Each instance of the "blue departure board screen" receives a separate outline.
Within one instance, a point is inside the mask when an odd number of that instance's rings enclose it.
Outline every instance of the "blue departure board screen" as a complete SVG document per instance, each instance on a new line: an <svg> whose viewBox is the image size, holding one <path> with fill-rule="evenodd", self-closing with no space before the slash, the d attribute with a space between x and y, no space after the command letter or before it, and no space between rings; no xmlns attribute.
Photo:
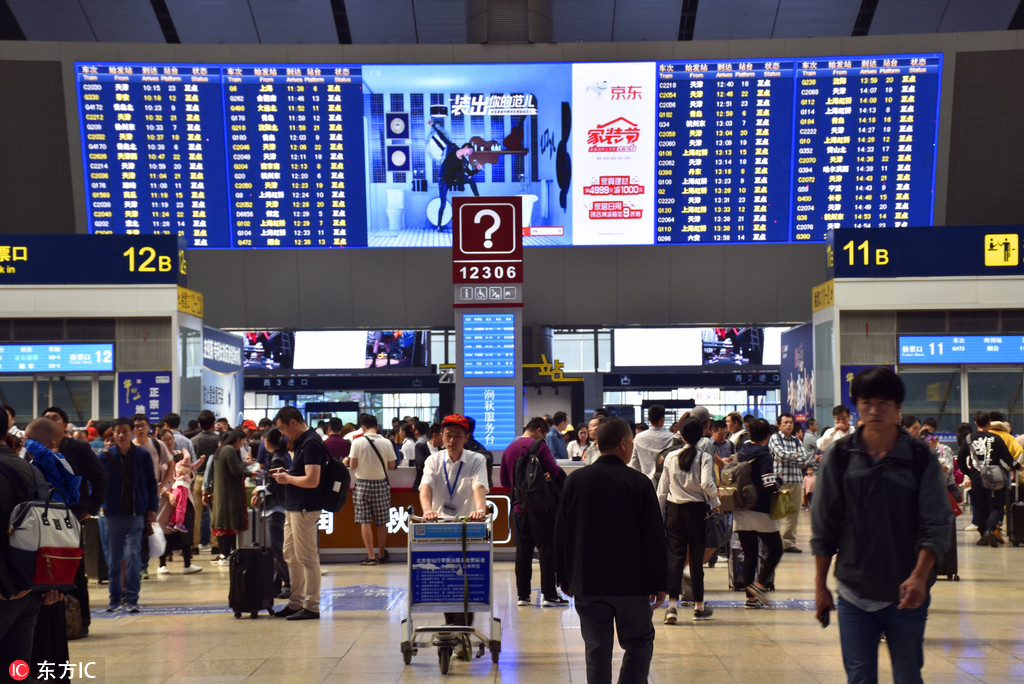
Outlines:
<svg viewBox="0 0 1024 684"><path fill-rule="evenodd" d="M899 336L899 364L938 364L943 363L958 364L975 363L979 364L1024 363L1024 335L995 335L959 336Z"/></svg>
<svg viewBox="0 0 1024 684"><path fill-rule="evenodd" d="M631 245L756 242L823 242L830 229L932 225L942 54L897 55L684 61L470 64L381 64L75 63L89 232L96 234L166 234L183 238L188 248L451 247L451 200L467 194L522 197L524 246Z"/></svg>
<svg viewBox="0 0 1024 684"><path fill-rule="evenodd" d="M847 227L900 227L932 224L942 56L918 55L684 62L659 62L657 181L657 238L658 243L751 241L784 242L824 241L828 230Z"/></svg>
<svg viewBox="0 0 1024 684"><path fill-rule="evenodd" d="M100 372L113 370L113 344L30 344L4 345L0 346L0 373L77 372Z"/></svg>
<svg viewBox="0 0 1024 684"><path fill-rule="evenodd" d="M463 314L462 343L463 374L465 378L514 378L516 369L515 323L514 314Z"/></svg>
<svg viewBox="0 0 1024 684"><path fill-rule="evenodd" d="M290 65L76 64L90 233L167 234L184 237L188 247L341 247L366 244L362 119L363 102L359 67Z"/></svg>

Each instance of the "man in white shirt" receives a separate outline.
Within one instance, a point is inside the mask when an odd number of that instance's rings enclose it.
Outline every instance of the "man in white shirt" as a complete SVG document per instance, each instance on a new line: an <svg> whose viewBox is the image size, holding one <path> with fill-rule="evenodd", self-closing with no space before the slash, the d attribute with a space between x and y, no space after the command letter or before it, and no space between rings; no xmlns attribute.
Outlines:
<svg viewBox="0 0 1024 684"><path fill-rule="evenodd" d="M851 416L849 408L841 404L834 407L832 413L834 421L834 427L827 429L817 442L817 448L819 453L823 453L830 444L855 432L855 427L850 425L850 420Z"/></svg>
<svg viewBox="0 0 1024 684"><path fill-rule="evenodd" d="M387 525L391 503L390 485L387 470L396 468L396 456L391 441L377 434L378 424L375 416L363 413L359 418L359 424L363 432L363 438L353 441L349 459L349 466L354 473L355 483L353 491L354 514L355 522L360 525L362 540L369 556L359 563L364 566L387 562L390 558L386 549ZM379 555L375 555L372 528L376 524Z"/></svg>
<svg viewBox="0 0 1024 684"><path fill-rule="evenodd" d="M642 472L654 482L656 478L659 456L664 457L663 452L673 444L673 434L664 426L665 420L665 407L659 404L649 406L648 413L649 429L635 435L633 453L628 465L633 468Z"/></svg>
<svg viewBox="0 0 1024 684"><path fill-rule="evenodd" d="M442 420L442 438L444 447L427 459L420 485L419 496L424 518L428 521L437 521L439 513L446 516L465 516L474 521L484 520L486 513L487 476L485 457L481 454L463 449L469 433L469 424L466 418L453 413ZM463 621L463 613L445 613L446 624L457 624ZM457 657L469 658L468 642L465 642ZM473 623L473 615L469 614L469 624Z"/></svg>

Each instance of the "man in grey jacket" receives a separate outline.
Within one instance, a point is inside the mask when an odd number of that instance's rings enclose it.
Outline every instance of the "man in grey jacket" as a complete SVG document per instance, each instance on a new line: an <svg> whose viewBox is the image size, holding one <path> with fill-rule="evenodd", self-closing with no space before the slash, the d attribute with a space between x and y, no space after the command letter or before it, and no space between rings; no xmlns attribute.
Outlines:
<svg viewBox="0 0 1024 684"><path fill-rule="evenodd" d="M825 581L834 555L838 554L835 574L838 592L838 615L843 662L850 682L877 681L878 642L885 634L895 682L921 682L924 631L929 601L929 589L935 580L935 563L947 552L951 537L952 514L938 461L926 445L900 429L898 422L905 391L901 379L890 368L878 367L859 372L851 384L851 393L864 424L853 433L830 446L822 460L812 506L812 550L816 562L815 605L818 619L826 626L829 614L836 606Z"/></svg>

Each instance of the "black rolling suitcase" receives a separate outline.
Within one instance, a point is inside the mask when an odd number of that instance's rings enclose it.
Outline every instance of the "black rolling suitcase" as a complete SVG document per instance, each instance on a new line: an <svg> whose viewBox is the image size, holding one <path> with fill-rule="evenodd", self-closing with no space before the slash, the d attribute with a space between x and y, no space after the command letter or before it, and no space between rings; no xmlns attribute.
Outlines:
<svg viewBox="0 0 1024 684"><path fill-rule="evenodd" d="M1009 542L1016 548L1024 542L1024 502L1020 501L1019 493L1020 495L1019 487L1016 481L1016 472L1010 475L1014 480L1013 485L1009 488L1010 494L1010 501L1007 513L1007 534Z"/></svg>
<svg viewBox="0 0 1024 684"><path fill-rule="evenodd" d="M95 580L101 584L108 581L108 570L99 530L99 522L97 518L88 518L81 523L84 552L83 560L85 574L89 580Z"/></svg>
<svg viewBox="0 0 1024 684"><path fill-rule="evenodd" d="M959 581L960 577L958 572L957 528L954 521L951 532L952 539L949 549L943 558L936 565L936 572L938 577L943 577L948 580L955 581Z"/></svg>
<svg viewBox="0 0 1024 684"><path fill-rule="evenodd" d="M274 557L271 549L255 541L252 545L236 549L229 558L229 592L228 601L236 619L240 618L243 613L249 613L254 620L261 610L267 610L270 615L274 615L273 606L277 593L274 581ZM262 529L265 523L261 515L257 517L258 529Z"/></svg>

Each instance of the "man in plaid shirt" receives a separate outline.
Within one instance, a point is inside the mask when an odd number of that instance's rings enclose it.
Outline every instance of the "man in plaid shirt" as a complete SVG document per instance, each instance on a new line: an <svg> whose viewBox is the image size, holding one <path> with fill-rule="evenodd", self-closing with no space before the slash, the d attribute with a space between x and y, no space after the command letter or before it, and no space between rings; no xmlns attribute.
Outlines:
<svg viewBox="0 0 1024 684"><path fill-rule="evenodd" d="M773 457L776 476L780 485L792 485L790 492L796 512L779 520L779 526L783 541L783 552L798 553L803 551L796 546L796 531L799 515L802 491L801 486L805 467L808 461L802 442L794 436L795 421L792 414L784 413L780 415L779 431L770 437L768 447Z"/></svg>

